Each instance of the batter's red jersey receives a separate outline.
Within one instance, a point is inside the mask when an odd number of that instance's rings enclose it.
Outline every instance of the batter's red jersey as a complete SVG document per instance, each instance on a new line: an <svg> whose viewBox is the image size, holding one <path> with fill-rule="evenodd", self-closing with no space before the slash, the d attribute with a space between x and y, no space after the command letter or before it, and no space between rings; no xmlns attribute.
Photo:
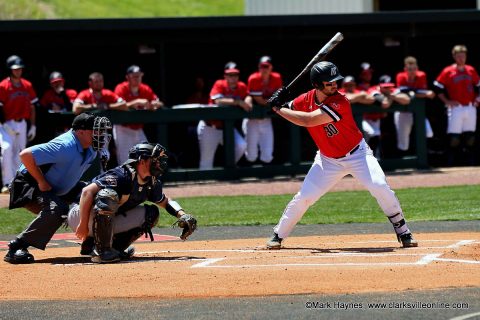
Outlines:
<svg viewBox="0 0 480 320"><path fill-rule="evenodd" d="M415 74L415 76L413 80L409 80L408 74L406 71L400 72L396 75L396 83L397 87L401 90L405 88L406 89L427 89L427 80L426 73L422 71L418 70L417 70Z"/></svg>
<svg viewBox="0 0 480 320"><path fill-rule="evenodd" d="M271 72L269 77L268 82L264 82L260 72L255 72L250 75L248 79L248 91L251 96L260 96L266 99L270 98L277 89L281 88L283 84L281 75L276 72Z"/></svg>
<svg viewBox="0 0 480 320"><path fill-rule="evenodd" d="M123 101L122 100L119 96L110 90L106 89L102 89L101 92L101 96L98 100L93 94L93 93L92 89L85 89L79 93L75 101L80 103L87 104L100 104L102 103L111 104Z"/></svg>
<svg viewBox="0 0 480 320"><path fill-rule="evenodd" d="M67 110L67 111L71 111L71 106L67 107L63 98L63 97L58 94L57 93L54 89L50 88L43 94L43 95L41 99L40 100L40 104L44 107L50 109L51 109L53 105L57 105ZM65 93L70 101L72 104L77 96L77 92L75 90L71 89L65 89Z"/></svg>
<svg viewBox="0 0 480 320"><path fill-rule="evenodd" d="M128 81L124 81L116 86L115 90L115 94L116 94L122 98L127 102L140 98L141 99L145 99L151 102L152 101L158 100L158 97L148 85L141 83L136 94L133 94L130 89ZM123 125L132 129L137 130L143 128L143 124L139 123L133 123Z"/></svg>
<svg viewBox="0 0 480 320"><path fill-rule="evenodd" d="M331 117L332 121L315 127L306 127L322 154L328 157L336 158L344 156L360 143L363 137L354 120L350 103L346 97L337 92L323 101L320 105L315 100L315 89L301 95L293 100L293 109L305 112L311 112L320 109Z"/></svg>
<svg viewBox="0 0 480 320"><path fill-rule="evenodd" d="M247 95L247 87L245 83L239 80L235 89L231 89L228 85L227 81L223 79L216 81L210 92L210 98L209 103L214 104L216 99L225 98L241 99L242 101ZM207 124L217 126L215 127L220 128L224 125L222 121L215 120L211 120L207 122L206 120Z"/></svg>
<svg viewBox="0 0 480 320"><path fill-rule="evenodd" d="M30 119L31 113L31 108L32 104L38 101L36 94L30 82L24 79L20 79L20 85L17 87L13 85L9 77L0 82L0 100L3 104L4 115L6 121L14 119Z"/></svg>
<svg viewBox="0 0 480 320"><path fill-rule="evenodd" d="M442 87L446 90L449 99L457 101L464 106L474 102L476 97L474 90L474 86L478 86L480 79L475 68L469 65L465 65L465 69L462 71L458 70L455 64L444 68L436 79L436 86Z"/></svg>

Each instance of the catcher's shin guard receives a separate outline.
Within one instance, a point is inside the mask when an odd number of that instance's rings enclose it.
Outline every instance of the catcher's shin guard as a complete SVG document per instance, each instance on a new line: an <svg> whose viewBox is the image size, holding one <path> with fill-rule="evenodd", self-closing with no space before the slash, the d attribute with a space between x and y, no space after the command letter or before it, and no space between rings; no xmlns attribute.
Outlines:
<svg viewBox="0 0 480 320"><path fill-rule="evenodd" d="M106 214L97 213L94 219L93 227L94 241L95 239L96 254L92 258L92 262L97 263L106 263L115 262L120 260L118 252L112 248L113 236L113 216Z"/></svg>

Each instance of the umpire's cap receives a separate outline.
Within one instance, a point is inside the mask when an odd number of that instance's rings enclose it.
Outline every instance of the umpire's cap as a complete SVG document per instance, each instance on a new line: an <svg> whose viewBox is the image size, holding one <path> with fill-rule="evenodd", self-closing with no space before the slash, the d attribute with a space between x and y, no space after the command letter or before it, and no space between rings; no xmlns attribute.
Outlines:
<svg viewBox="0 0 480 320"><path fill-rule="evenodd" d="M330 62L326 61L322 61L315 64L312 68L310 72L310 78L312 85L316 88L323 89L323 82L331 82L343 79L343 77L340 73L336 65Z"/></svg>
<svg viewBox="0 0 480 320"><path fill-rule="evenodd" d="M93 130L96 116L89 114L85 113L81 113L75 117L72 123L72 129L75 130Z"/></svg>
<svg viewBox="0 0 480 320"><path fill-rule="evenodd" d="M8 57L6 61L7 68L11 70L20 69L25 67L23 61L20 57L16 55L11 55L13 56Z"/></svg>

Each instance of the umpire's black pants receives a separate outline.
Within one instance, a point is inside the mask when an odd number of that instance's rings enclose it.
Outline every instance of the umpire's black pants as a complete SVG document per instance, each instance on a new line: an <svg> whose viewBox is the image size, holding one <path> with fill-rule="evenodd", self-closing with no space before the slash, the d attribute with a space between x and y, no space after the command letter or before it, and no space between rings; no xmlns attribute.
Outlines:
<svg viewBox="0 0 480 320"><path fill-rule="evenodd" d="M70 203L77 201L82 189L87 184L84 182L79 182L72 190L65 195L61 196L57 196L52 192L42 192L37 189L34 194L33 200L23 206L25 208L33 213L38 215L17 238L21 240L25 243L38 249L45 250L47 244L58 229L67 219Z"/></svg>

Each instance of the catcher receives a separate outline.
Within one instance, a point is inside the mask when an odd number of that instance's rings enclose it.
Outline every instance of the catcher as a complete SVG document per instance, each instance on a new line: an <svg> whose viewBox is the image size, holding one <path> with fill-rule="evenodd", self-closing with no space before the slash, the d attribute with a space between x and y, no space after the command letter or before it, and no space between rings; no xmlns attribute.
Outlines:
<svg viewBox="0 0 480 320"><path fill-rule="evenodd" d="M144 142L133 146L129 151L129 158L125 163L94 178L92 183L85 187L82 191L80 202L69 211L68 224L75 232L77 237L83 241L81 249L81 255L92 255L92 263L111 263L130 258L134 253L132 243L144 234L149 236L153 242L153 236L151 230L157 223L159 216L159 207L164 208L170 214L178 219L176 224L183 229L180 239L185 240L196 230L197 222L193 216L186 214L179 204L165 196L162 190L162 182L160 178L167 168L168 157L165 148L159 144ZM156 205L143 204L146 200Z"/></svg>

